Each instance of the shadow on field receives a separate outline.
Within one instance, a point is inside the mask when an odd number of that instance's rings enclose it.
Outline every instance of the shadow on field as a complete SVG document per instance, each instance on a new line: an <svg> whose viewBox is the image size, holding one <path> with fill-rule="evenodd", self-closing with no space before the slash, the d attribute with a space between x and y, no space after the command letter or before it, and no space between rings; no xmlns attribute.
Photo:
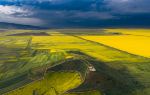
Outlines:
<svg viewBox="0 0 150 95"><path fill-rule="evenodd" d="M54 30L57 31L63 34L68 35L102 35L106 34L105 30L103 29L58 29ZM91 31L92 31L92 32L91 33Z"/></svg>
<svg viewBox="0 0 150 95"><path fill-rule="evenodd" d="M97 72L89 72L89 73L86 78L85 82L79 87L73 90L71 90L71 92L82 91L97 89L103 92L107 95L133 95L133 93L139 90L145 89L144 88L144 87L137 79L133 77L125 67L121 66L116 69L111 67L106 64L108 63L100 62L100 61L93 58L81 52L76 51L72 52L86 57L84 58L89 62L95 67L96 71Z"/></svg>
<svg viewBox="0 0 150 95"><path fill-rule="evenodd" d="M76 71L80 72L81 76L82 76L82 80L84 80L86 76L88 71L88 67L84 61L77 59L73 60L68 60L64 62L64 63L49 69L48 71L72 71L72 72Z"/></svg>
<svg viewBox="0 0 150 95"><path fill-rule="evenodd" d="M24 32L26 33L21 33L8 35L6 36L49 36L49 34L45 32L39 32L35 33L29 32Z"/></svg>

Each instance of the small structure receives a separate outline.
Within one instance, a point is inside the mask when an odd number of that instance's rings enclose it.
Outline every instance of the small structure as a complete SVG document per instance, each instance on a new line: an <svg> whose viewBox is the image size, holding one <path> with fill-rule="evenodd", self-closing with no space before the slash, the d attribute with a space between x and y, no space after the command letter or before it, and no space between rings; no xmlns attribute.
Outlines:
<svg viewBox="0 0 150 95"><path fill-rule="evenodd" d="M90 63L88 69L89 67L89 71L94 72L96 71L95 67L92 65Z"/></svg>

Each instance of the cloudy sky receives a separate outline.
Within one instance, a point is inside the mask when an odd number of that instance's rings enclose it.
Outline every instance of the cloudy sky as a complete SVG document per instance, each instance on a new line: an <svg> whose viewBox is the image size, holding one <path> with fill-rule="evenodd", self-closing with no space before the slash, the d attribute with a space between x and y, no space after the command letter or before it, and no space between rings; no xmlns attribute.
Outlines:
<svg viewBox="0 0 150 95"><path fill-rule="evenodd" d="M36 26L53 27L117 27L115 26L120 27L120 26L127 27L149 27L150 25L150 0L0 0L0 22L5 22L21 24L32 25Z"/></svg>

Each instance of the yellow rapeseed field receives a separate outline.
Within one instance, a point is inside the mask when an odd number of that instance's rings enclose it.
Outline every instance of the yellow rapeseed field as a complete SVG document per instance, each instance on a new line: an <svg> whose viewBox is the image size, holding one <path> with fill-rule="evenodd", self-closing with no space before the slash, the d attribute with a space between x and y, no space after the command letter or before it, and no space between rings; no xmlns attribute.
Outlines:
<svg viewBox="0 0 150 95"><path fill-rule="evenodd" d="M116 36L112 35L113 36L82 36L82 38L93 41L101 43L106 45L120 50L125 51L129 53L130 53L143 56L145 57L149 57L150 59L150 46L149 41L150 43L150 37L141 36L127 35L120 35Z"/></svg>

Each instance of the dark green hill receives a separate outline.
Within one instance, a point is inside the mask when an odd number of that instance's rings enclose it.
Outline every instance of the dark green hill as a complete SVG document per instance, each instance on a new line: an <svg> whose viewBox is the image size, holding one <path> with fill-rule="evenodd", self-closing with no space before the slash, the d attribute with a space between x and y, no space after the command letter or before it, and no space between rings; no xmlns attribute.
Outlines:
<svg viewBox="0 0 150 95"><path fill-rule="evenodd" d="M0 29L36 29L34 30L39 29L47 29L42 27L37 26L27 25L18 24L10 23L0 22Z"/></svg>

